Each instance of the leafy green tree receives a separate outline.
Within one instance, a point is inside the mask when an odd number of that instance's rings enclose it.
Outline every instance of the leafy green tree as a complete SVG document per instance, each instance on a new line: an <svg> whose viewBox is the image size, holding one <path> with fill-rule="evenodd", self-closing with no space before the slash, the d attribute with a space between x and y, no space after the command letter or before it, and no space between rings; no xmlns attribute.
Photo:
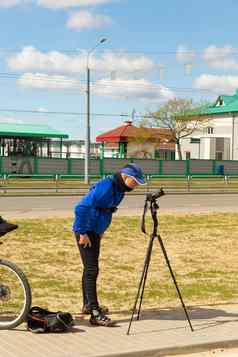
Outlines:
<svg viewBox="0 0 238 357"><path fill-rule="evenodd" d="M158 111L150 113L142 120L141 124L147 127L166 128L166 140L176 143L179 159L182 160L181 139L191 135L194 132L208 126L209 119L205 118L200 115L204 109L209 104L199 104L195 105L191 99L179 99L175 98L170 100L162 106L160 107Z"/></svg>

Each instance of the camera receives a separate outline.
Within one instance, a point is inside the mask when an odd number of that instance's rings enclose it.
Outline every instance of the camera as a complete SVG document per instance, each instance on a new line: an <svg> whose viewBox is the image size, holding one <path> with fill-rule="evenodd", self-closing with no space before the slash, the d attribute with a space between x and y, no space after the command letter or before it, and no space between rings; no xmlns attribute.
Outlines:
<svg viewBox="0 0 238 357"><path fill-rule="evenodd" d="M163 189L161 188L153 193L148 193L146 196L146 200L152 202L150 201L154 201L159 198L165 195L165 193Z"/></svg>

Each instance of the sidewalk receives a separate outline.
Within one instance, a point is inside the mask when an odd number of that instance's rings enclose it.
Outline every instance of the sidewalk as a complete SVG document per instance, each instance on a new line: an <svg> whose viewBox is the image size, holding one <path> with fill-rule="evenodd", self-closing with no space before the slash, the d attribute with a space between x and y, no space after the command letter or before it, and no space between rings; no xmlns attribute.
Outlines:
<svg viewBox="0 0 238 357"><path fill-rule="evenodd" d="M0 356L9 357L103 357L127 357L131 356L138 357L144 357L148 356L153 357L173 355L191 352L205 351L209 349L229 347L238 347L238 303L233 305L213 306L197 306L189 309L190 315L195 332L191 332L187 322L184 318L184 314L182 309L163 309L155 311L142 311L141 320L133 322L130 336L126 335L128 327L128 313L124 319L118 320L118 327L111 328L95 327L89 326L88 322L79 317L73 332L62 334L53 334L37 335L26 331L24 324L17 329L10 331L0 331Z"/></svg>

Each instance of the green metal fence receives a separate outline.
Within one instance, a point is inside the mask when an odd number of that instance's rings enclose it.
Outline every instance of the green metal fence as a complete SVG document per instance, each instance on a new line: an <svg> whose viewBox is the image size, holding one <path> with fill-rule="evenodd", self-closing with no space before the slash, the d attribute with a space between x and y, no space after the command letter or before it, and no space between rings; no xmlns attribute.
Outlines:
<svg viewBox="0 0 238 357"><path fill-rule="evenodd" d="M149 176L202 176L238 176L238 161L199 160L170 160L142 159L132 158L128 159L106 158L90 159L90 175L100 177L111 174L119 169L128 163L133 162L138 163L142 168L145 174ZM44 177L58 175L68 177L83 177L84 173L84 159L37 158L33 157L0 157L0 173L2 177L5 175L13 175L21 177Z"/></svg>

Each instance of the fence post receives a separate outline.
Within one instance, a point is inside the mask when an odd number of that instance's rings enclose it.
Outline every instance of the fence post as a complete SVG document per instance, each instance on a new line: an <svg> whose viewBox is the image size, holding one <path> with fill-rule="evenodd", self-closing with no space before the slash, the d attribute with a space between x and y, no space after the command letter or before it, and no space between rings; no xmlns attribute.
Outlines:
<svg viewBox="0 0 238 357"><path fill-rule="evenodd" d="M212 163L212 174L215 175L216 175L216 160L213 160Z"/></svg>
<svg viewBox="0 0 238 357"><path fill-rule="evenodd" d="M39 159L36 157L34 157L34 164L33 162L34 167L33 168L35 176L37 174L39 174Z"/></svg>
<svg viewBox="0 0 238 357"><path fill-rule="evenodd" d="M186 169L185 175L188 176L190 175L190 160L186 160L186 166L185 171Z"/></svg>
<svg viewBox="0 0 238 357"><path fill-rule="evenodd" d="M72 159L68 158L67 161L67 175L72 175Z"/></svg>
<svg viewBox="0 0 238 357"><path fill-rule="evenodd" d="M2 176L2 172L3 160L2 156L0 156L0 173Z"/></svg>
<svg viewBox="0 0 238 357"><path fill-rule="evenodd" d="M159 175L161 175L162 177L163 173L163 160L160 160L159 163Z"/></svg>
<svg viewBox="0 0 238 357"><path fill-rule="evenodd" d="M190 191L190 185L191 177L189 174L187 177L187 187L189 193Z"/></svg>
<svg viewBox="0 0 238 357"><path fill-rule="evenodd" d="M60 178L60 175L59 174L55 174L55 188L57 193L58 191L58 182Z"/></svg>
<svg viewBox="0 0 238 357"><path fill-rule="evenodd" d="M101 178L104 177L104 142L103 142L100 144L99 155L100 153L99 158L99 171Z"/></svg>
<svg viewBox="0 0 238 357"><path fill-rule="evenodd" d="M3 193L6 193L7 191L7 175L5 172L3 175Z"/></svg>

